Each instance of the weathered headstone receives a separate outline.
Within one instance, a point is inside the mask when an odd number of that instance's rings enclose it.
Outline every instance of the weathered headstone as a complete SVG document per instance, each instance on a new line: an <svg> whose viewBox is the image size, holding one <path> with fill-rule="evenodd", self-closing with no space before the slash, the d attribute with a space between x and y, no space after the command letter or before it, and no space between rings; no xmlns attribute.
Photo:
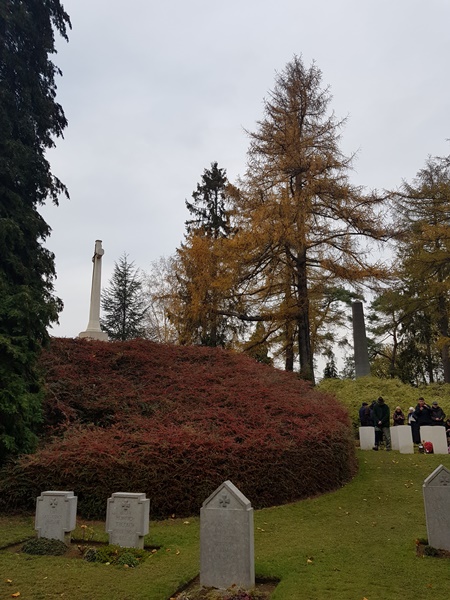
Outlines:
<svg viewBox="0 0 450 600"><path fill-rule="evenodd" d="M359 427L359 431L360 447L361 450L370 450L374 447L375 441L375 431L374 427L365 426L363 427Z"/></svg>
<svg viewBox="0 0 450 600"><path fill-rule="evenodd" d="M398 449L400 453L407 454L414 454L414 448L411 427L408 425L400 425L393 428L396 430L398 442Z"/></svg>
<svg viewBox="0 0 450 600"><path fill-rule="evenodd" d="M355 373L355 377L359 378L370 374L370 366L369 362L367 340L362 302L353 302L352 307L353 335L354 347Z"/></svg>
<svg viewBox="0 0 450 600"><path fill-rule="evenodd" d="M72 491L44 491L37 499L36 504L35 527L38 533L38 537L43 538L54 539L62 541L67 541L67 537L76 525L77 498Z"/></svg>
<svg viewBox="0 0 450 600"><path fill-rule="evenodd" d="M424 502L425 508L428 542L429 545L435 548L450 551L450 471L441 464L425 480L423 486Z"/></svg>
<svg viewBox="0 0 450 600"><path fill-rule="evenodd" d="M225 481L203 503L200 513L200 582L201 586L226 589L234 585L247 589L254 587L255 583L254 560L254 536L253 509L249 500L229 481Z"/></svg>
<svg viewBox="0 0 450 600"><path fill-rule="evenodd" d="M149 531L149 522L150 500L146 498L145 493L131 493L120 492L113 493L107 502L106 530L109 535L109 543L124 547L144 548L144 537Z"/></svg>
<svg viewBox="0 0 450 600"><path fill-rule="evenodd" d="M391 446L392 450L398 451L399 449L398 428L400 426L394 426L390 428L391 442Z"/></svg>
<svg viewBox="0 0 450 600"><path fill-rule="evenodd" d="M448 454L448 448L446 432L445 427L440 425L436 426L426 426L422 425L420 428L420 433L421 441L427 441L433 443L433 454Z"/></svg>
<svg viewBox="0 0 450 600"><path fill-rule="evenodd" d="M89 321L86 331L80 333L79 338L89 338L103 341L107 341L108 337L107 333L102 331L100 325L100 305L101 283L101 260L104 253L101 240L96 240L93 258L92 257L93 265L92 282L91 287L90 306Z"/></svg>

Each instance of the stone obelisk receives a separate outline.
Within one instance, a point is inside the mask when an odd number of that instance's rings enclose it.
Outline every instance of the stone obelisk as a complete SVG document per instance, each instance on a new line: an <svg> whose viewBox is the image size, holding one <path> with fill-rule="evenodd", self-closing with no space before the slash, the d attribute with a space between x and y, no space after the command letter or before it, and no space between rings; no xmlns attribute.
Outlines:
<svg viewBox="0 0 450 600"><path fill-rule="evenodd" d="M89 338L103 341L107 341L108 337L107 333L102 331L100 327L100 304L101 282L101 260L104 253L101 240L96 240L95 245L94 255L92 259L93 263L93 269L91 291L89 320L87 329L79 334L79 338Z"/></svg>
<svg viewBox="0 0 450 600"><path fill-rule="evenodd" d="M352 305L353 329L354 350L355 370L355 377L357 378L370 375L370 367L364 317L362 302L354 302Z"/></svg>

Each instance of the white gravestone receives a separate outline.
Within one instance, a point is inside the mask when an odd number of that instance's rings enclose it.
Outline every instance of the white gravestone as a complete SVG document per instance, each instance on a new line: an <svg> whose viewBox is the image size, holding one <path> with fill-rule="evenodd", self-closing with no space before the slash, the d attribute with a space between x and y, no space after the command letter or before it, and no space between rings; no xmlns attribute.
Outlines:
<svg viewBox="0 0 450 600"><path fill-rule="evenodd" d="M398 449L400 453L405 454L414 454L414 447L413 443L412 436L411 426L407 425L400 425L393 428L397 431L398 445Z"/></svg>
<svg viewBox="0 0 450 600"><path fill-rule="evenodd" d="M425 480L423 486L423 490L428 540L428 544L435 548L450 551L450 471L441 464Z"/></svg>
<svg viewBox="0 0 450 600"><path fill-rule="evenodd" d="M398 426L392 426L390 428L391 442L391 446L392 450L398 451L399 449Z"/></svg>
<svg viewBox="0 0 450 600"><path fill-rule="evenodd" d="M226 589L234 585L247 589L253 588L255 584L254 559L254 534L253 509L249 500L229 481L224 481L208 498L203 504L200 513L200 586Z"/></svg>
<svg viewBox="0 0 450 600"><path fill-rule="evenodd" d="M359 431L360 447L361 450L370 450L374 447L375 443L375 432L374 427L364 426L366 427L359 427Z"/></svg>
<svg viewBox="0 0 450 600"><path fill-rule="evenodd" d="M131 493L120 492L113 493L107 502L106 530L109 535L109 543L124 547L144 548L144 537L149 531L149 522L150 500L146 498L145 493Z"/></svg>
<svg viewBox="0 0 450 600"><path fill-rule="evenodd" d="M448 447L445 427L440 425L435 426L421 426L420 431L421 441L430 441L433 445L433 450L434 454L448 454Z"/></svg>
<svg viewBox="0 0 450 600"><path fill-rule="evenodd" d="M39 538L55 539L65 542L68 534L75 528L76 524L77 498L72 491L45 491L37 498L36 505L35 528L37 530Z"/></svg>

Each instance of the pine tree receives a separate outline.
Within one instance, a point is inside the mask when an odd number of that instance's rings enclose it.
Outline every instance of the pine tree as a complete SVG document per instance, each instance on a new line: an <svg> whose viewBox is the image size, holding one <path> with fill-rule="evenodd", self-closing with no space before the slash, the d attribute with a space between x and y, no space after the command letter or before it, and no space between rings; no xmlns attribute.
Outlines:
<svg viewBox="0 0 450 600"><path fill-rule="evenodd" d="M216 239L219 237L225 237L230 233L229 214L227 207L227 192L228 182L225 169L219 168L217 162L212 162L210 170L206 169L204 171L201 182L197 184L197 188L192 194L193 202L186 201L186 206L193 218L186 221L187 233L195 232Z"/></svg>
<svg viewBox="0 0 450 600"><path fill-rule="evenodd" d="M54 256L42 245L50 233L50 228L37 210L49 198L57 205L60 194L68 195L65 186L52 173L45 152L54 145L54 138L61 136L67 123L62 107L55 101L56 93L55 77L61 73L48 56L55 52L54 30L67 40L67 30L70 26L69 18L58 0L3 0L0 4L0 463L10 454L31 451L36 443L36 430L41 416L41 380L36 366L40 347L49 340L47 326L57 321L63 303L53 295L55 273Z"/></svg>
<svg viewBox="0 0 450 600"><path fill-rule="evenodd" d="M209 346L227 346L233 333L230 321L221 312L228 304L230 293L230 272L226 258L229 237L233 234L230 223L229 196L232 187L228 182L225 169L218 168L218 162L212 162L210 170L205 169L200 182L192 195L193 203L186 201L186 205L193 218L185 222L187 231L185 241L177 251L177 256L174 263L177 285L173 295L171 314L172 321L179 334L179 341L183 344L197 344Z"/></svg>
<svg viewBox="0 0 450 600"><path fill-rule="evenodd" d="M398 262L402 280L406 282L419 311L425 310L432 320L438 332L436 344L440 351L444 381L450 384L450 239L449 235L450 221L450 157L429 157L424 168L420 170L412 183L404 182L401 190L394 194L394 206L398 219L399 231Z"/></svg>
<svg viewBox="0 0 450 600"><path fill-rule="evenodd" d="M104 315L101 321L101 327L108 335L110 339L123 341L146 336L146 316L148 308L144 295L143 282L139 269L134 266L134 262L128 262L128 257L125 252L115 264L114 270L108 288L103 291L101 303Z"/></svg>

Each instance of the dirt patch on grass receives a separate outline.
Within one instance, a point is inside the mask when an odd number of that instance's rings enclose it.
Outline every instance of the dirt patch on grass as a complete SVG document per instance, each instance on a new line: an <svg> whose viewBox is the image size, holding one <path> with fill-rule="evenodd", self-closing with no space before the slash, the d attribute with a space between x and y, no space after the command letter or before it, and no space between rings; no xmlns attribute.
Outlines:
<svg viewBox="0 0 450 600"><path fill-rule="evenodd" d="M227 590L219 590L215 588L206 588L200 586L199 575L184 588L173 595L167 600L269 600L272 594L279 582L278 580L260 578L256 578L255 589L247 591L233 587Z"/></svg>
<svg viewBox="0 0 450 600"><path fill-rule="evenodd" d="M445 550L441 549L437 549L429 545L425 542L417 540L416 543L416 550L417 556L422 557L428 557L443 558L450 559L450 551Z"/></svg>

